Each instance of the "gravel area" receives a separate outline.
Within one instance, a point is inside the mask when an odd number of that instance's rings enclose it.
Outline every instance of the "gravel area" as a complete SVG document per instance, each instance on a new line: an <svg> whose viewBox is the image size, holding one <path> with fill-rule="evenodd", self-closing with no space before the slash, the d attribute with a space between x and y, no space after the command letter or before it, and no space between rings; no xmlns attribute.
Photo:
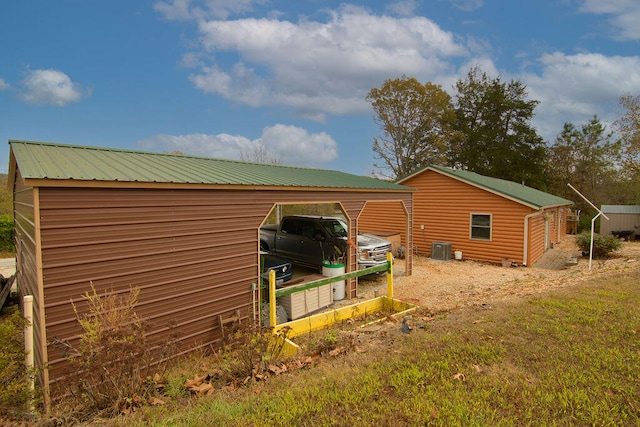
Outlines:
<svg viewBox="0 0 640 427"><path fill-rule="evenodd" d="M490 305L497 301L517 297L522 297L574 284L587 279L623 271L627 271L640 276L640 242L624 242L622 248L613 257L606 260L593 260L589 271L589 257L583 257L576 246L574 236L566 236L561 242L547 252L543 258L531 267L505 267L493 264L463 260L439 261L419 256L414 256L413 274L408 277L403 274L404 266L401 261L396 267L394 282L394 297L422 306L433 312L447 311L459 307L478 305ZM373 298L376 294L385 296L387 292L385 279L381 277L375 280L360 280L359 297L364 299ZM577 264L566 264L572 259L577 260Z"/></svg>

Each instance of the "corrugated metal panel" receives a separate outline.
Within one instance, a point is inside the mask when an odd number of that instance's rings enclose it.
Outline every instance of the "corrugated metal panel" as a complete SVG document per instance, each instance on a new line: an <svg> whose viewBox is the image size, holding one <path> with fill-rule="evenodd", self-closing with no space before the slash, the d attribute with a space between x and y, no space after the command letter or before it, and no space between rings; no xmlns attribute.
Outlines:
<svg viewBox="0 0 640 427"><path fill-rule="evenodd" d="M32 179L67 180L84 181L195 184L207 184L253 186L273 186L327 188L348 188L409 191L403 186L367 177L336 171L253 163L170 154L80 146L11 140L9 144L24 178Z"/></svg>
<svg viewBox="0 0 640 427"><path fill-rule="evenodd" d="M358 219L358 229L363 232L372 233L380 232L393 233L399 233L401 237L401 244L406 247L407 243L407 225L406 211L401 202L368 202Z"/></svg>
<svg viewBox="0 0 640 427"><path fill-rule="evenodd" d="M537 209L545 207L564 205L570 205L574 203L569 200L535 189L519 183L485 176L472 172L464 170L459 170L438 166L431 166L419 171L406 178L399 180L398 183L410 186L410 182L416 177L428 170L435 171L494 192Z"/></svg>
<svg viewBox="0 0 640 427"><path fill-rule="evenodd" d="M640 215L640 205L601 205L601 211L606 214L621 214L636 215Z"/></svg>
<svg viewBox="0 0 640 427"><path fill-rule="evenodd" d="M624 213L626 214L608 213L609 221L602 217L600 217L600 234L610 235L612 231L634 231L634 233L627 238L634 239L640 232L640 214L632 214Z"/></svg>
<svg viewBox="0 0 640 427"><path fill-rule="evenodd" d="M420 253L429 255L433 241L451 242L453 249L463 250L463 258L499 262L505 257L519 263L523 263L524 231L524 217L533 211L532 209L495 194L431 170L428 170L409 179L405 184L418 189L414 194L413 223L413 243ZM492 215L492 241L470 240L470 217L471 213L488 213Z"/></svg>
<svg viewBox="0 0 640 427"><path fill-rule="evenodd" d="M353 190L338 195L332 191L303 192L273 191L187 190L81 188L46 188L40 188L40 213L46 318L48 335L75 340L80 332L71 303L72 299L82 312L85 305L82 296L93 284L99 293L110 291L125 293L132 287L140 288L139 304L135 312L150 323L149 339L159 343L175 333L182 348L216 345L221 337L217 315L240 309L245 317L250 315L251 301L251 285L258 279L258 228L276 202L341 202L351 218L357 218L366 199L385 200L389 193L361 193ZM49 345L50 370L53 383L64 374L65 363L58 351ZM411 192L400 197L410 206ZM350 266L355 269L355 257L351 255Z"/></svg>
<svg viewBox="0 0 640 427"><path fill-rule="evenodd" d="M30 187L26 188L18 170L14 181L14 218L16 249L16 278L21 296L31 295L34 297L33 306L34 349L34 361L37 366L44 366L45 362L45 320L41 314L43 309L38 286L37 253L35 219L34 189ZM42 371L38 371L37 379L41 386L44 386L45 378Z"/></svg>

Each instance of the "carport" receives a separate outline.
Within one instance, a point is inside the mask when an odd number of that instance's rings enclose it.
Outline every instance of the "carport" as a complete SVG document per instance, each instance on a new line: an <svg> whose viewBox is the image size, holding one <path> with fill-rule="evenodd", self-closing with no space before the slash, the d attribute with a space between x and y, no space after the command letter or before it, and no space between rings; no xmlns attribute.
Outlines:
<svg viewBox="0 0 640 427"><path fill-rule="evenodd" d="M16 238L16 276L20 294L34 296L35 363L39 371L38 379L48 398L57 394L56 386L65 374L66 364L60 352L51 345L51 337L77 342L80 330L71 302L82 312L85 308L82 296L93 285L98 293L111 292L126 294L133 286L140 289L136 314L147 322L149 342L158 345L172 337L185 352L218 345L222 337L220 319L240 314L243 318L251 318L252 288L259 278L259 227L276 204L337 203L349 222L349 235L355 242L359 216L367 202L394 201L403 205L407 247L412 247L411 223L412 189L400 185L336 171L250 163L163 153L154 153L94 147L10 140L9 186L13 190ZM356 269L355 252L348 253L347 271ZM356 296L356 278L347 283L348 296ZM411 275L411 251L407 251L406 274Z"/></svg>

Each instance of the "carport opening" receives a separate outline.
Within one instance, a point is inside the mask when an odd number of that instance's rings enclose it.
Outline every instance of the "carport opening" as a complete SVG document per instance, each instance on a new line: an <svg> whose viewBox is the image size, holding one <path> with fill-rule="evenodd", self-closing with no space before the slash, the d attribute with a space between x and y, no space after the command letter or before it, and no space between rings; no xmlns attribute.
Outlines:
<svg viewBox="0 0 640 427"><path fill-rule="evenodd" d="M294 266L294 279L321 272L321 264L310 260L298 260L295 255L287 257L287 252L308 250L313 253L309 257L315 259L330 260L334 263L341 261L348 265L347 254L343 252L345 247L341 247L336 251L333 246L337 242L327 241L326 230L313 229L308 225L296 230L286 230L297 233L305 238L305 242L300 244L296 247L288 247L280 248L274 247L279 243L270 241L267 230L276 230L284 217L300 215L309 216L317 216L331 218L337 218L347 224L349 219L339 203L306 203L304 204L276 204L266 217L261 227L260 252L261 256L267 253L278 255L290 259ZM297 225L291 222L292 227Z"/></svg>
<svg viewBox="0 0 640 427"><path fill-rule="evenodd" d="M276 204L265 218L260 228L259 267L259 283L256 298L262 308L261 321L267 324L264 308L268 306L268 298L269 270L273 269L276 274L276 285L280 288L312 282L323 278L325 272L325 260L331 260L332 266L341 267L338 271L342 274L348 271L349 255L345 247L346 235L342 236L341 246L335 239L328 228L331 221L300 221L290 218L283 223L286 233L281 230L280 225L283 218L294 216L308 216L337 219L347 228L348 217L339 203L302 203L300 204ZM346 299L348 294L347 283L336 283L278 298L278 322L281 323L303 317L332 305L335 301Z"/></svg>

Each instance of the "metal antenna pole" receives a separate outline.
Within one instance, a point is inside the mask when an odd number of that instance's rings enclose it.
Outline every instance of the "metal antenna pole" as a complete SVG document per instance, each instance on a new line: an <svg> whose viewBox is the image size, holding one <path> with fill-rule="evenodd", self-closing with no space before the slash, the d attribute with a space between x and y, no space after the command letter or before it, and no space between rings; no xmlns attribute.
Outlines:
<svg viewBox="0 0 640 427"><path fill-rule="evenodd" d="M598 211L598 214L592 218L591 223L590 249L589 254L589 271L591 270L592 262L593 251L594 233L595 220L601 215L608 220L610 219L599 209L573 186L568 182L568 186L579 195L593 208Z"/></svg>

